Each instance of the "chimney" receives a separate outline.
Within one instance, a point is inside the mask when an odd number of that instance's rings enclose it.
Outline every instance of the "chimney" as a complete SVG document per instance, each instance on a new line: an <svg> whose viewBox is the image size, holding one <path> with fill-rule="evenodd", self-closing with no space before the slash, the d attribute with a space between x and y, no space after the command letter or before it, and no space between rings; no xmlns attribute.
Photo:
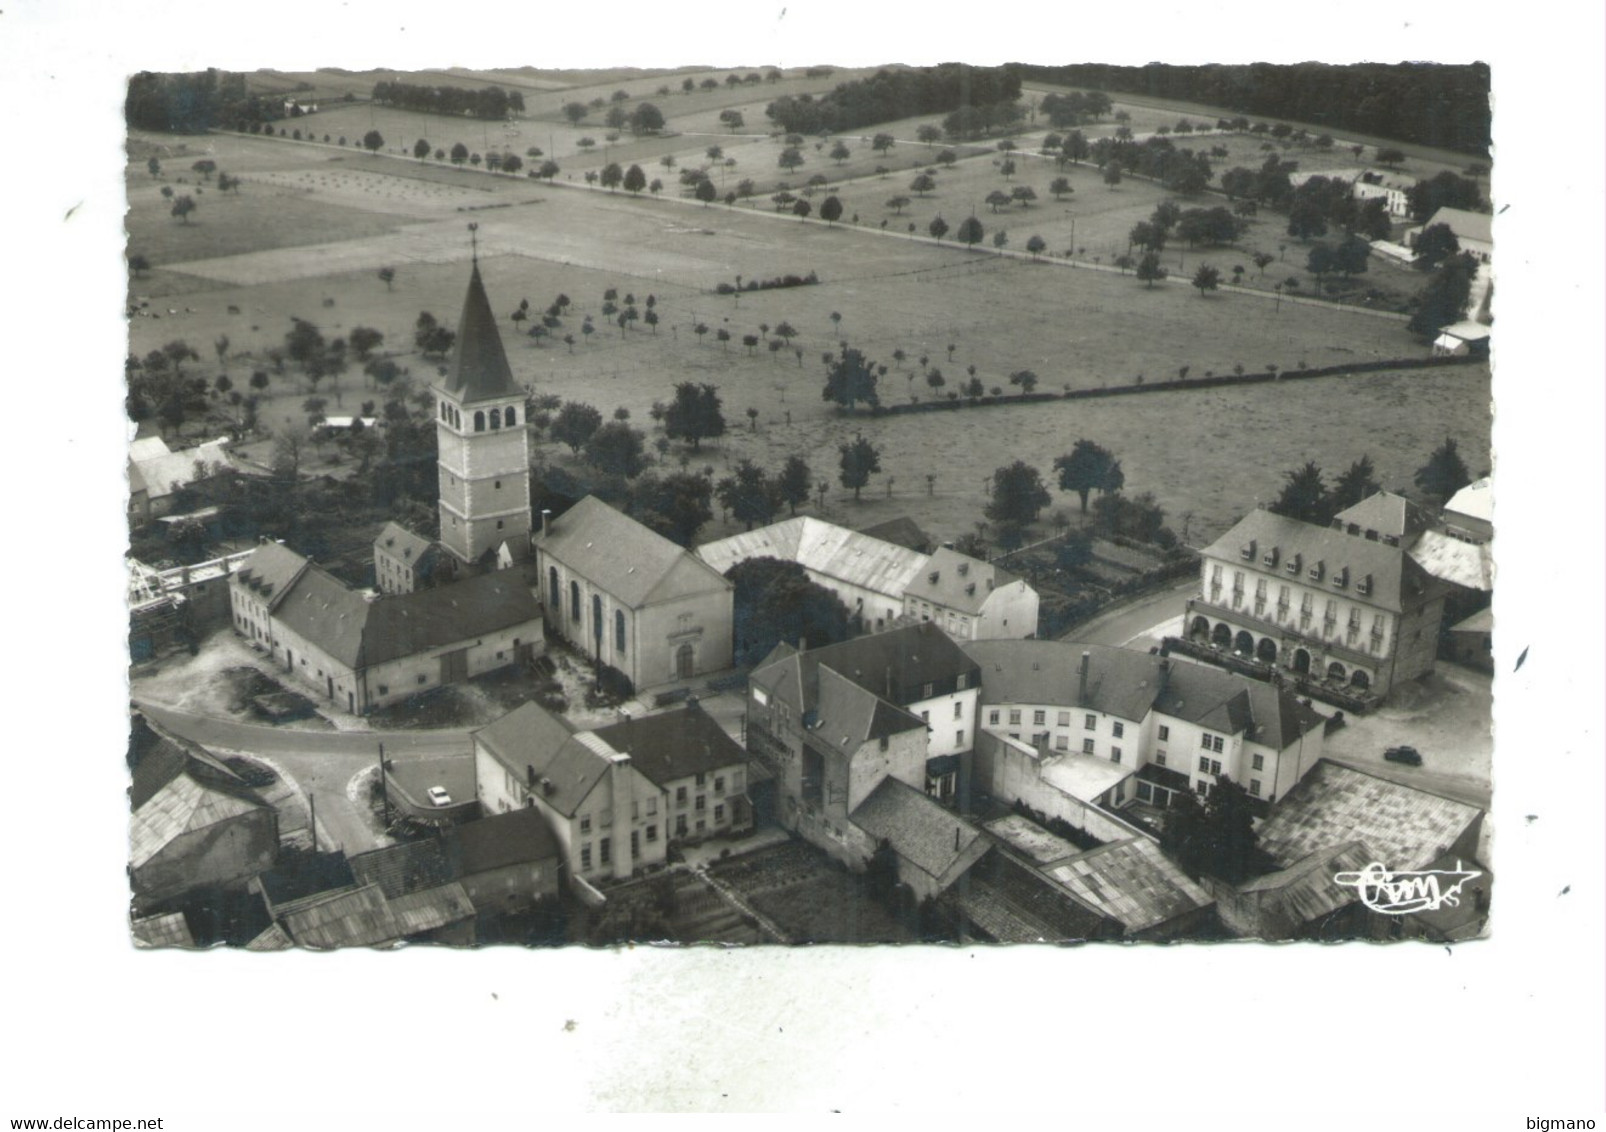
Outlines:
<svg viewBox="0 0 1606 1132"><path fill-rule="evenodd" d="M806 652L806 638L802 636L798 637L797 650L799 654Z"/></svg>
<svg viewBox="0 0 1606 1132"><path fill-rule="evenodd" d="M1091 654L1087 651L1083 651L1079 673L1079 703L1085 706L1087 695L1087 680Z"/></svg>
<svg viewBox="0 0 1606 1132"><path fill-rule="evenodd" d="M548 532L548 523L551 513L550 509L542 509L541 514L541 523L540 527L541 533L544 537Z"/></svg>

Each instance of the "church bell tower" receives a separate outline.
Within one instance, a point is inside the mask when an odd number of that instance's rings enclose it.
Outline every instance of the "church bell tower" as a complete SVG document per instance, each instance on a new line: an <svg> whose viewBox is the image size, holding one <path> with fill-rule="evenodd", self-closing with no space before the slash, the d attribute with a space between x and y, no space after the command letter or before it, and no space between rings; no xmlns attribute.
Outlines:
<svg viewBox="0 0 1606 1132"><path fill-rule="evenodd" d="M440 543L462 563L473 564L505 542L517 559L528 552L531 521L528 436L525 419L526 393L513 379L478 268L477 246L452 360L446 377L436 386L440 525Z"/></svg>

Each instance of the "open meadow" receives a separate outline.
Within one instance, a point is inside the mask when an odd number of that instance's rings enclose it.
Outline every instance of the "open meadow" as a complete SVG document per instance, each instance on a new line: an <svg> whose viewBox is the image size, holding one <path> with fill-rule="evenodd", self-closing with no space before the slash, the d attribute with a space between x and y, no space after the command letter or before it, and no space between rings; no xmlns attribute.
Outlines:
<svg viewBox="0 0 1606 1132"><path fill-rule="evenodd" d="M1177 378L1424 356L1426 349L1397 316L1253 293L1302 270L1303 246L1280 233L1281 219L1264 213L1234 248L1166 251L1173 278L1152 288L1109 267L1130 228L1169 196L1155 184L1130 178L1109 189L1090 165L1059 166L1039 153L1041 126L1017 137L1016 171L1005 177L996 148L967 144L924 196L905 187L941 150L914 140L927 117L887 125L897 142L886 153L855 137L840 164L811 138L793 186L822 171L845 207L835 225L778 212L763 194L733 207L686 200L674 172L654 159L648 175L665 177L662 195L602 190L565 171L554 184L396 154L227 133L187 140L132 136L128 177L130 250L152 266L131 284L130 351L138 356L183 338L238 387L258 369L271 375L259 418L271 428L298 417L310 390L293 367L273 364L293 317L311 320L329 338L365 325L384 333L380 349L422 385L438 365L413 351L412 327L421 310L453 324L461 304L474 221L482 270L516 377L534 392L621 410L656 440L650 409L683 380L718 385L731 433L694 454L673 447L663 460L719 469L746 455L772 468L796 451L834 481L836 446L861 432L882 448L882 469L858 503L836 488L823 505L833 518L856 525L907 512L943 539L969 531L985 505L985 481L994 468L1024 454L1047 474L1053 457L1085 435L1120 455L1130 491L1153 491L1189 542L1207 540L1280 486L1281 471L1311 459L1335 469L1368 452L1385 486L1409 489L1411 473L1446 434L1470 453L1488 452L1488 368L1324 378L1264 385L892 416L841 413L822 399L823 355L847 343L886 367L879 393L887 405L950 395L973 375L990 391L1014 392L1009 375L1031 369L1043 391L1125 386ZM764 103L794 82L680 93L662 101L672 128L716 125L719 108L742 107L749 133L721 138L689 132L622 142L613 154L676 155L677 165L707 164L706 145L719 143L738 165L711 168L717 184L749 177L773 188L782 141L762 133ZM452 143L436 126L493 135L559 129L551 120L491 125L348 103L297 121L320 132L333 122L355 141L371 119L385 133ZM316 391L346 413L382 395L356 368ZM1186 283L1196 263L1245 264L1244 286L1202 296ZM512 316L525 299L537 314L562 293L573 301L560 327L538 342ZM603 311L605 290L653 303L659 325L621 328ZM932 216L956 222L974 211L989 233L976 249L926 235ZM1192 142L1229 148L1217 167L1258 162L1259 139L1205 134ZM719 284L813 273L819 284L719 296ZM162 185L203 193L185 223L171 218ZM225 194L189 168L202 153L241 183ZM988 207L986 193L1026 183L1038 194L1029 206ZM556 116L571 90L529 90L530 112ZM1373 261L1378 283L1409 291L1420 277ZM542 437L542 459L573 464L569 451ZM652 96L654 80L595 84ZM1260 249L1280 257L1262 277L1248 261ZM1048 183L1063 175L1073 191L1056 203ZM1041 259L1023 254L1032 234L1049 245ZM994 251L992 232L1008 231L1007 255ZM1302 165L1340 156L1294 153ZM783 322L796 334L772 351ZM215 363L208 347L228 339Z"/></svg>

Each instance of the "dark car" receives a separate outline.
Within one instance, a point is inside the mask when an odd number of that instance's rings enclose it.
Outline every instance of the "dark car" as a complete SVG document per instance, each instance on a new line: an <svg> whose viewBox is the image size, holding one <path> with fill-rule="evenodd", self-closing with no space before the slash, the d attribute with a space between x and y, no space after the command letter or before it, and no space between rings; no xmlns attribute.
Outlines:
<svg viewBox="0 0 1606 1132"><path fill-rule="evenodd" d="M1389 747L1384 753L1385 760L1412 766L1422 766L1422 755L1414 747L1408 746Z"/></svg>

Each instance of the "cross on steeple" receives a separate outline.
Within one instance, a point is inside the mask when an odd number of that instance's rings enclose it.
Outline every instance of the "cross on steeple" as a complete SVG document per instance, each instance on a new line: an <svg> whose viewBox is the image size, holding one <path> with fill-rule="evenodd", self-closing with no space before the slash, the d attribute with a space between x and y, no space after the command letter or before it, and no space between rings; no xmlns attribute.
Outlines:
<svg viewBox="0 0 1606 1132"><path fill-rule="evenodd" d="M477 222L469 222L468 227L471 237L471 254L473 263L477 268L477 232L478 226Z"/></svg>

